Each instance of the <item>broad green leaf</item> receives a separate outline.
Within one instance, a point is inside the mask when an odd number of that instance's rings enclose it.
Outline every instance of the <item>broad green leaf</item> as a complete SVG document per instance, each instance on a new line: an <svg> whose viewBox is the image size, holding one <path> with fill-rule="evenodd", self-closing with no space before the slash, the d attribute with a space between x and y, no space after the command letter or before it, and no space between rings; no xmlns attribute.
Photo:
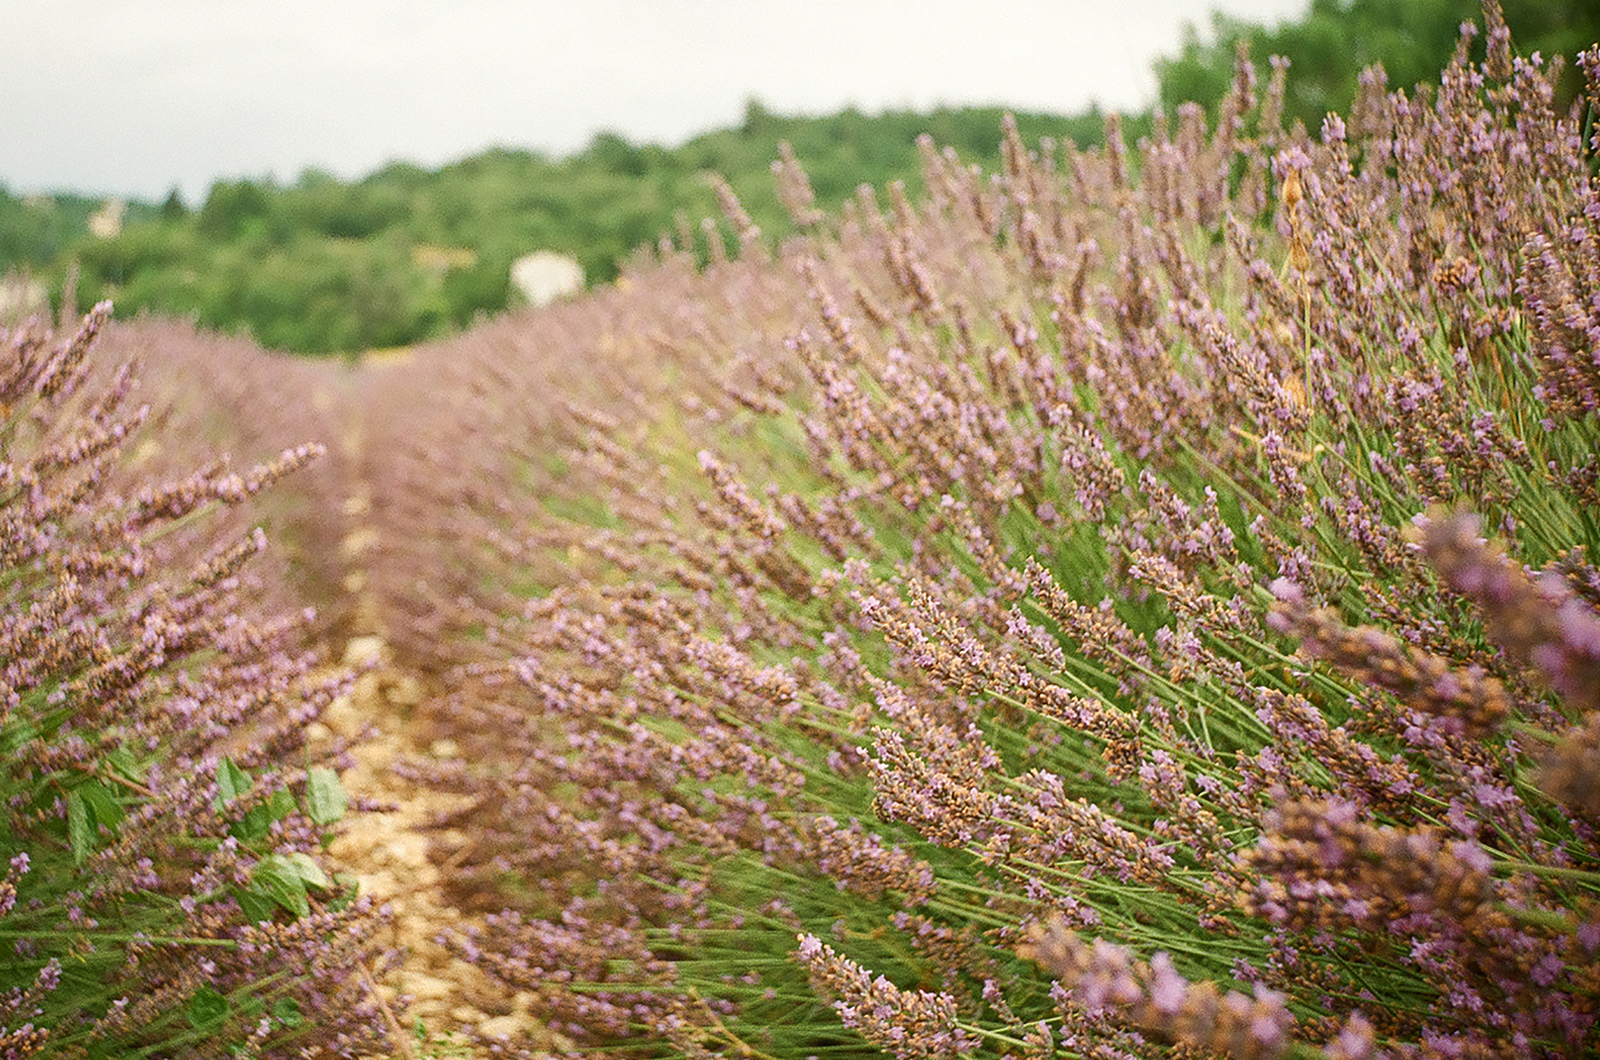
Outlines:
<svg viewBox="0 0 1600 1060"><path fill-rule="evenodd" d="M125 812L116 792L98 781L90 781L80 786L78 790L91 814L92 824L114 830L125 817Z"/></svg>
<svg viewBox="0 0 1600 1060"><path fill-rule="evenodd" d="M92 832L87 804L79 791L73 790L68 793L66 798L69 840L75 863L81 865L88 857L92 849Z"/></svg>
<svg viewBox="0 0 1600 1060"><path fill-rule="evenodd" d="M261 859L252 872L250 890L259 895L269 898L298 917L309 914L309 902L306 891L307 882L301 874L299 867L284 856L273 854Z"/></svg>
<svg viewBox="0 0 1600 1060"><path fill-rule="evenodd" d="M227 998L209 986L201 986L190 999L187 1013L190 1024L197 1028L205 1028L221 1023L227 1016L230 1010L230 1005Z"/></svg>
<svg viewBox="0 0 1600 1060"><path fill-rule="evenodd" d="M293 796L287 789L279 789L274 791L266 804L272 820L283 820L296 811L296 806Z"/></svg>
<svg viewBox="0 0 1600 1060"><path fill-rule="evenodd" d="M224 757L217 767L217 777L220 797L223 804L229 803L250 789L252 782L250 775L235 764L232 759Z"/></svg>
<svg viewBox="0 0 1600 1060"><path fill-rule="evenodd" d="M304 1021L304 1017L297 1002L291 998L284 998L276 1002L272 1008L272 1015L284 1026L291 1029L300 1026Z"/></svg>
<svg viewBox="0 0 1600 1060"><path fill-rule="evenodd" d="M247 843L255 842L264 838L269 834L273 823L283 819L295 812L296 806L292 795L286 790L278 789L263 803L259 803L248 810L230 827L230 834Z"/></svg>
<svg viewBox="0 0 1600 1060"><path fill-rule="evenodd" d="M348 798L336 772L325 767L312 767L308 772L306 795L306 811L311 820L319 825L327 825L336 822L342 818L348 806Z"/></svg>
<svg viewBox="0 0 1600 1060"><path fill-rule="evenodd" d="M235 895L243 913L254 924L272 919L276 904L271 897L248 890L237 890Z"/></svg>
<svg viewBox="0 0 1600 1060"><path fill-rule="evenodd" d="M243 842L251 843L266 837L269 832L274 819L270 806L258 804L250 809L237 821L229 829L230 834Z"/></svg>
<svg viewBox="0 0 1600 1060"><path fill-rule="evenodd" d="M124 746L119 746L106 753L105 758L119 776L134 781L140 781L144 778L137 759L130 749Z"/></svg>
<svg viewBox="0 0 1600 1060"><path fill-rule="evenodd" d="M269 855L281 862L286 872L296 875L307 885L323 889L331 888L332 884L322 868L307 853L295 852L285 855Z"/></svg>

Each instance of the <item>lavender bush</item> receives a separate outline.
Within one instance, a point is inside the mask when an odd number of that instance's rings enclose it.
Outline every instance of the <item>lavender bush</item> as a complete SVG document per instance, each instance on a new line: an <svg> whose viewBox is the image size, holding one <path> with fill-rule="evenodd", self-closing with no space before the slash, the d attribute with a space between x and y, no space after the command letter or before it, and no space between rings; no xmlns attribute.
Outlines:
<svg viewBox="0 0 1600 1060"><path fill-rule="evenodd" d="M494 913L452 945L540 1008L579 1051L741 1055L1048 1056L1575 1057L1600 1046L1600 852L1594 777L1600 762L1600 574L1596 574L1600 193L1592 171L1600 50L1587 54L1588 111L1555 113L1548 64L1515 55L1494 7L1437 85L1390 91L1374 70L1349 116L1330 115L1315 139L1278 121L1285 68L1262 90L1245 63L1215 129L1192 107L1130 147L1112 122L1103 152L1009 141L1004 171L989 177L927 147L927 199L867 194L841 219L815 217L797 164L779 163L780 186L810 235L771 253L730 197L726 212L746 252L694 279L675 257L635 271L615 298L570 308L565 331L516 328L470 339L476 387L423 356L386 380L388 408L410 407L453 451L394 445L383 492L417 499L407 536L441 555L439 567L401 564L387 579L441 577L425 615L392 612L395 628L457 666L455 697L439 718L465 753L416 773L474 801L440 832L465 908ZM576 376L568 416L527 431L521 410ZM616 315L653 305L647 326Z"/></svg>
<svg viewBox="0 0 1600 1060"><path fill-rule="evenodd" d="M370 1054L383 1044L369 976L381 972L376 911L328 873L320 848L347 804L330 755L308 753L302 731L342 687L339 679L319 676L304 616L267 612L246 584L250 564L270 549L265 535L221 517L320 454L318 445L295 446L256 466L201 462L209 439L177 428L196 396L169 388L162 403L140 401L139 374L132 363L104 365L95 350L110 313L103 303L73 332L56 335L36 320L0 331L0 776L4 813L0 828L0 1041L7 1056L293 1056Z"/></svg>
<svg viewBox="0 0 1600 1060"><path fill-rule="evenodd" d="M286 613L312 606L317 610L312 626L318 636L332 641L349 634L355 617L347 581L361 572L344 542L359 523L351 499L359 490L356 453L362 443L349 410L352 377L344 364L266 351L247 338L200 332L190 322L142 318L107 323L96 360L105 374L127 360L139 364L139 387L159 411L129 463L144 479L180 478L191 473L198 458L216 462L219 473L242 470L306 443L316 443L323 451L283 487L259 493L248 505L234 505L213 513L211 534L247 534L253 526L263 526L273 543L270 553L249 565L256 575L247 598L264 613Z"/></svg>
<svg viewBox="0 0 1600 1060"><path fill-rule="evenodd" d="M776 313L791 313L792 280L755 262L722 262L728 301L705 305L692 254L672 252L665 259L577 302L500 318L456 339L415 349L405 362L369 364L355 379L351 413L365 442L360 473L371 493L373 533L365 571L381 630L406 662L436 675L484 656L484 633L501 613L571 577L603 576L597 565L571 566L576 540L563 523L616 525L619 517L648 520L661 499L638 489L639 480L607 479L607 469L589 459L587 443L570 452L563 442L576 424L593 428L602 452L639 445L682 449L682 438L646 437L661 406L675 399L721 401L712 366L746 336L763 334ZM530 515L540 523L543 540L527 537Z"/></svg>

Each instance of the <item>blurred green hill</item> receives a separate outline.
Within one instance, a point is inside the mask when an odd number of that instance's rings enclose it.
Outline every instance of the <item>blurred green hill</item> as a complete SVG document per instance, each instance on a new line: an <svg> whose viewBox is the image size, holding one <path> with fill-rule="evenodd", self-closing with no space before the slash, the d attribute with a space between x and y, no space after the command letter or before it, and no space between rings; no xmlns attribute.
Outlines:
<svg viewBox="0 0 1600 1060"><path fill-rule="evenodd" d="M536 250L554 250L576 258L590 283L609 281L632 251L684 230L703 242L699 220L720 213L707 173L723 174L765 231L778 236L789 227L769 170L781 140L791 143L806 166L822 209L836 207L862 184L917 179L916 138L925 131L976 163L997 164L1001 108L969 108L867 115L852 109L824 117L782 117L751 101L740 126L708 133L674 148L637 144L603 131L580 153L556 159L531 151L497 147L433 170L398 161L352 183L313 169L287 184L264 180L220 180L194 209L171 196L164 205L131 203L117 234L96 238L85 226L100 202L73 196L18 198L0 189L0 273L25 268L58 295L70 261L79 264L79 301L114 296L121 314L140 310L194 316L202 325L231 331L243 327L268 346L315 353L404 345L459 330L480 314L502 311L515 301L508 273L514 259ZM1103 118L1092 113L1065 122L1056 115L1018 113L1024 136L1073 134L1097 139Z"/></svg>
<svg viewBox="0 0 1600 1060"><path fill-rule="evenodd" d="M27 275L57 300L73 263L79 269L78 300L114 297L122 315L142 311L190 317L219 331L247 330L266 345L310 354L405 345L447 334L516 304L510 264L531 251L551 250L575 257L590 283L610 281L629 254L669 233L706 251L700 218L721 215L707 173L724 175L769 239L792 230L769 170L782 142L789 142L810 176L820 209L833 211L862 184L918 183L917 137L925 132L968 162L998 166L1001 109L974 107L867 115L853 108L822 117L782 116L752 100L739 126L707 133L674 147L635 143L602 131L580 152L560 159L525 150L494 148L433 170L398 161L354 182L309 169L291 183L249 179L218 181L200 204L186 205L175 192L163 203L106 204L80 195L16 196L0 185L0 275ZM1246 39L1263 74L1269 54L1291 60L1286 113L1313 128L1327 110L1347 107L1360 68L1381 61L1396 85L1433 77L1455 47L1461 22L1480 18L1477 0L1315 0L1304 19L1267 27L1216 16L1209 41L1192 32L1180 54L1156 63L1163 107L1191 98L1213 109L1231 80L1236 40ZM1507 0L1506 14L1520 52L1569 55L1600 38L1600 5L1590 0ZM1016 113L1026 143L1046 136L1090 146L1102 138L1104 115L1091 110L1073 116ZM1128 115L1124 130L1136 136L1152 116Z"/></svg>

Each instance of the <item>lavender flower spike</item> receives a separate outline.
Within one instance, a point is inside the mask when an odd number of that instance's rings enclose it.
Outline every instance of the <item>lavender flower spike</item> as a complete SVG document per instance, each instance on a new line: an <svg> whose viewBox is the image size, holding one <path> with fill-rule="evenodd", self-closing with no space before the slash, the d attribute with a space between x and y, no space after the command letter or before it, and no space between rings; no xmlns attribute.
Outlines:
<svg viewBox="0 0 1600 1060"><path fill-rule="evenodd" d="M1058 917L1034 926L1020 953L1044 966L1092 1016L1114 1010L1130 1023L1195 1048L1243 1060L1268 1060L1285 1055L1292 1044L1291 1032L1295 1021L1280 993L1259 988L1254 997L1235 991L1223 992L1212 982L1191 982L1177 972L1166 952L1157 952L1148 964L1134 959L1127 949L1101 939L1086 943Z"/></svg>
<svg viewBox="0 0 1600 1060"><path fill-rule="evenodd" d="M1470 513L1419 517L1415 523L1423 552L1447 584L1482 608L1487 634L1518 661L1535 667L1570 706L1587 712L1600 709L1600 617L1568 588L1556 573L1530 578L1525 569L1481 537L1479 519Z"/></svg>

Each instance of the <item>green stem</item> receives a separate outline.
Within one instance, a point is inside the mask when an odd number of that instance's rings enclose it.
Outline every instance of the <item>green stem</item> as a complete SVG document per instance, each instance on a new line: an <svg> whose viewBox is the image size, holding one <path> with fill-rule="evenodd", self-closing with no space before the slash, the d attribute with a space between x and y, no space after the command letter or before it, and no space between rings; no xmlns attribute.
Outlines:
<svg viewBox="0 0 1600 1060"><path fill-rule="evenodd" d="M1550 878L1570 880L1600 886L1600 871L1542 864L1536 862L1505 860L1496 862L1497 866Z"/></svg>

